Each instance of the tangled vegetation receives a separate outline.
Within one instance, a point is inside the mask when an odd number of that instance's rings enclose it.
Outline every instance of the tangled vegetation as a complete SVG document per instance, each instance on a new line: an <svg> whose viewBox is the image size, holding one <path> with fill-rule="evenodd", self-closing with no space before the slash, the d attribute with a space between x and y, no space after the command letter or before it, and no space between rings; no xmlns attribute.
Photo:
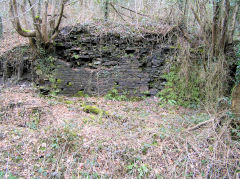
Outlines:
<svg viewBox="0 0 240 179"><path fill-rule="evenodd" d="M22 43L28 43L25 39L29 40L29 44L23 48L16 48L12 52L4 54L0 70L3 81L10 77L14 84L0 82L0 178L133 178L240 178L240 124L239 120L240 90L240 59L239 0L115 0L60 0L42 1L24 0L20 1L12 0L8 1L2 0L0 4L0 54ZM165 44L157 43L159 54L167 50L172 52L164 65L164 73L161 78L164 86L157 96L150 96L150 92L146 90L146 95L134 98L128 96L128 92L120 91L115 87L104 96L90 96L81 89L73 96L65 96L60 94L59 86L64 81L55 77L55 40L60 32L60 28L69 25L70 32L78 22L94 22L95 26L102 25L97 31L100 37L102 31L111 31L111 24L115 24L119 34L123 33L122 29L127 29L128 34L136 33L141 34L161 33L161 38L157 37L157 41L166 42L171 47L165 48ZM73 48L71 39L65 43L69 46L69 53L78 66L84 68L81 62L87 60L92 65L88 70L92 72L96 67L90 56L83 54L78 54L80 48ZM21 65L26 62L25 56L32 56L25 65L31 69L31 74L35 81L34 85L27 83L28 77L21 81L22 73L28 71ZM99 66L107 55L111 56L111 47L105 44L101 49L102 53L95 62ZM145 49L127 49L118 44L123 53L119 58L130 59L134 57L134 52ZM147 66L151 63L159 63L161 55L150 62L141 57L141 66ZM66 87L74 86L74 82L70 80L66 83ZM17 74L17 80L11 78L11 74ZM69 35L68 32L63 31L63 37ZM17 32L22 39L15 38ZM81 37L72 37L80 41ZM131 39L126 39L126 43L130 43ZM85 40L87 41L92 38L88 36ZM153 45L150 39L147 44ZM110 64L102 69L110 68ZM140 72L145 70L141 67ZM99 45L95 43L94 48ZM74 70L74 66L69 66Z"/></svg>

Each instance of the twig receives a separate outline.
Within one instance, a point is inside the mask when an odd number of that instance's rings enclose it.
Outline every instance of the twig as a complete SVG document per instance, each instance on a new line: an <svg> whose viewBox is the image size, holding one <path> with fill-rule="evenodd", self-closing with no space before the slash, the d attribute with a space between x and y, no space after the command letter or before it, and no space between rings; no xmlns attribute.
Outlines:
<svg viewBox="0 0 240 179"><path fill-rule="evenodd" d="M41 108L50 107L50 105L45 105L41 106L35 106L25 107L25 109L36 109Z"/></svg>
<svg viewBox="0 0 240 179"><path fill-rule="evenodd" d="M7 162L6 171L4 179L7 179L8 177L8 173L9 159L9 154L8 152L8 157Z"/></svg>
<svg viewBox="0 0 240 179"><path fill-rule="evenodd" d="M110 5L114 10L120 17L124 22L126 20L123 18L121 13L117 11L117 10L111 2Z"/></svg>
<svg viewBox="0 0 240 179"><path fill-rule="evenodd" d="M198 124L198 125L195 126L186 130L186 131L190 131L195 130L201 127L202 126L212 122L214 122L215 118L214 119L208 120Z"/></svg>
<svg viewBox="0 0 240 179"><path fill-rule="evenodd" d="M214 118L203 122L198 124L195 126L186 130L186 131L190 131L195 130L201 127L202 126L207 124L213 122L218 118L218 119L224 117L226 115L226 111L223 112L219 115Z"/></svg>
<svg viewBox="0 0 240 179"><path fill-rule="evenodd" d="M149 16L135 11L126 7L120 5L116 5L124 9L132 12L142 16L149 17Z"/></svg>

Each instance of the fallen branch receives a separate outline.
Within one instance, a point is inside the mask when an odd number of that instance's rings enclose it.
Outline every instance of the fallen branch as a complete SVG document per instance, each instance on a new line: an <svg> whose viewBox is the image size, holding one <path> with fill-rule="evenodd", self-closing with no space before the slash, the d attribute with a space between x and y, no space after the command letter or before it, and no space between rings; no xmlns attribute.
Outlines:
<svg viewBox="0 0 240 179"><path fill-rule="evenodd" d="M186 131L190 131L195 130L201 127L202 126L203 126L209 123L214 122L215 118L214 119L208 120L198 124L195 126L186 130Z"/></svg>
<svg viewBox="0 0 240 179"><path fill-rule="evenodd" d="M218 115L214 118L200 123L195 126L190 128L186 130L187 132L195 130L209 123L213 122L217 119L221 119L222 117L226 116L226 111L222 111L224 112L220 113L220 115Z"/></svg>

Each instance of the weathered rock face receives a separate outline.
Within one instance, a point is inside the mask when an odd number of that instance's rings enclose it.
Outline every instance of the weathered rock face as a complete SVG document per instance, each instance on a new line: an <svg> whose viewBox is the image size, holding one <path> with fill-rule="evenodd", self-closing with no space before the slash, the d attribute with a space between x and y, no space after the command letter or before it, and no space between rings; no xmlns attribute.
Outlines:
<svg viewBox="0 0 240 179"><path fill-rule="evenodd" d="M158 91L162 89L164 85L164 79L161 78L165 64L165 60L171 55L171 48L166 46L166 41L163 40L163 36L151 33L145 33L140 35L134 34L129 35L125 33L101 33L99 29L87 26L83 26L79 25L74 27L67 27L62 30L56 41L56 54L60 60L56 62L57 66L57 74L56 78L60 80L59 88L66 94L73 94L79 91L83 91L90 94L97 95L101 95L106 93L110 90L114 88L118 89L121 92L125 92L130 95L142 95L147 93L154 96Z"/></svg>

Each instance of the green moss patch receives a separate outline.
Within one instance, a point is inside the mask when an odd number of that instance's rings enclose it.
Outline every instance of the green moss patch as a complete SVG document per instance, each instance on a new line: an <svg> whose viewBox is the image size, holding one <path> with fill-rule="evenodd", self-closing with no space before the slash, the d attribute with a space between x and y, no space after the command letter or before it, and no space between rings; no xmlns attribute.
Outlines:
<svg viewBox="0 0 240 179"><path fill-rule="evenodd" d="M61 79L57 79L56 82L57 84L61 84L62 82L62 80Z"/></svg>
<svg viewBox="0 0 240 179"><path fill-rule="evenodd" d="M74 104L74 101L67 100L63 102L66 104Z"/></svg>
<svg viewBox="0 0 240 179"><path fill-rule="evenodd" d="M104 111L95 106L88 105L84 105L83 108L84 112L91 113L98 115L99 114L103 114Z"/></svg>
<svg viewBox="0 0 240 179"><path fill-rule="evenodd" d="M85 94L84 91L79 91L73 96L76 97L88 97L88 94Z"/></svg>
<svg viewBox="0 0 240 179"><path fill-rule="evenodd" d="M83 107L83 111L87 113L91 113L97 115L111 116L111 114L110 113L99 108L95 106L87 105L83 104L82 107Z"/></svg>

